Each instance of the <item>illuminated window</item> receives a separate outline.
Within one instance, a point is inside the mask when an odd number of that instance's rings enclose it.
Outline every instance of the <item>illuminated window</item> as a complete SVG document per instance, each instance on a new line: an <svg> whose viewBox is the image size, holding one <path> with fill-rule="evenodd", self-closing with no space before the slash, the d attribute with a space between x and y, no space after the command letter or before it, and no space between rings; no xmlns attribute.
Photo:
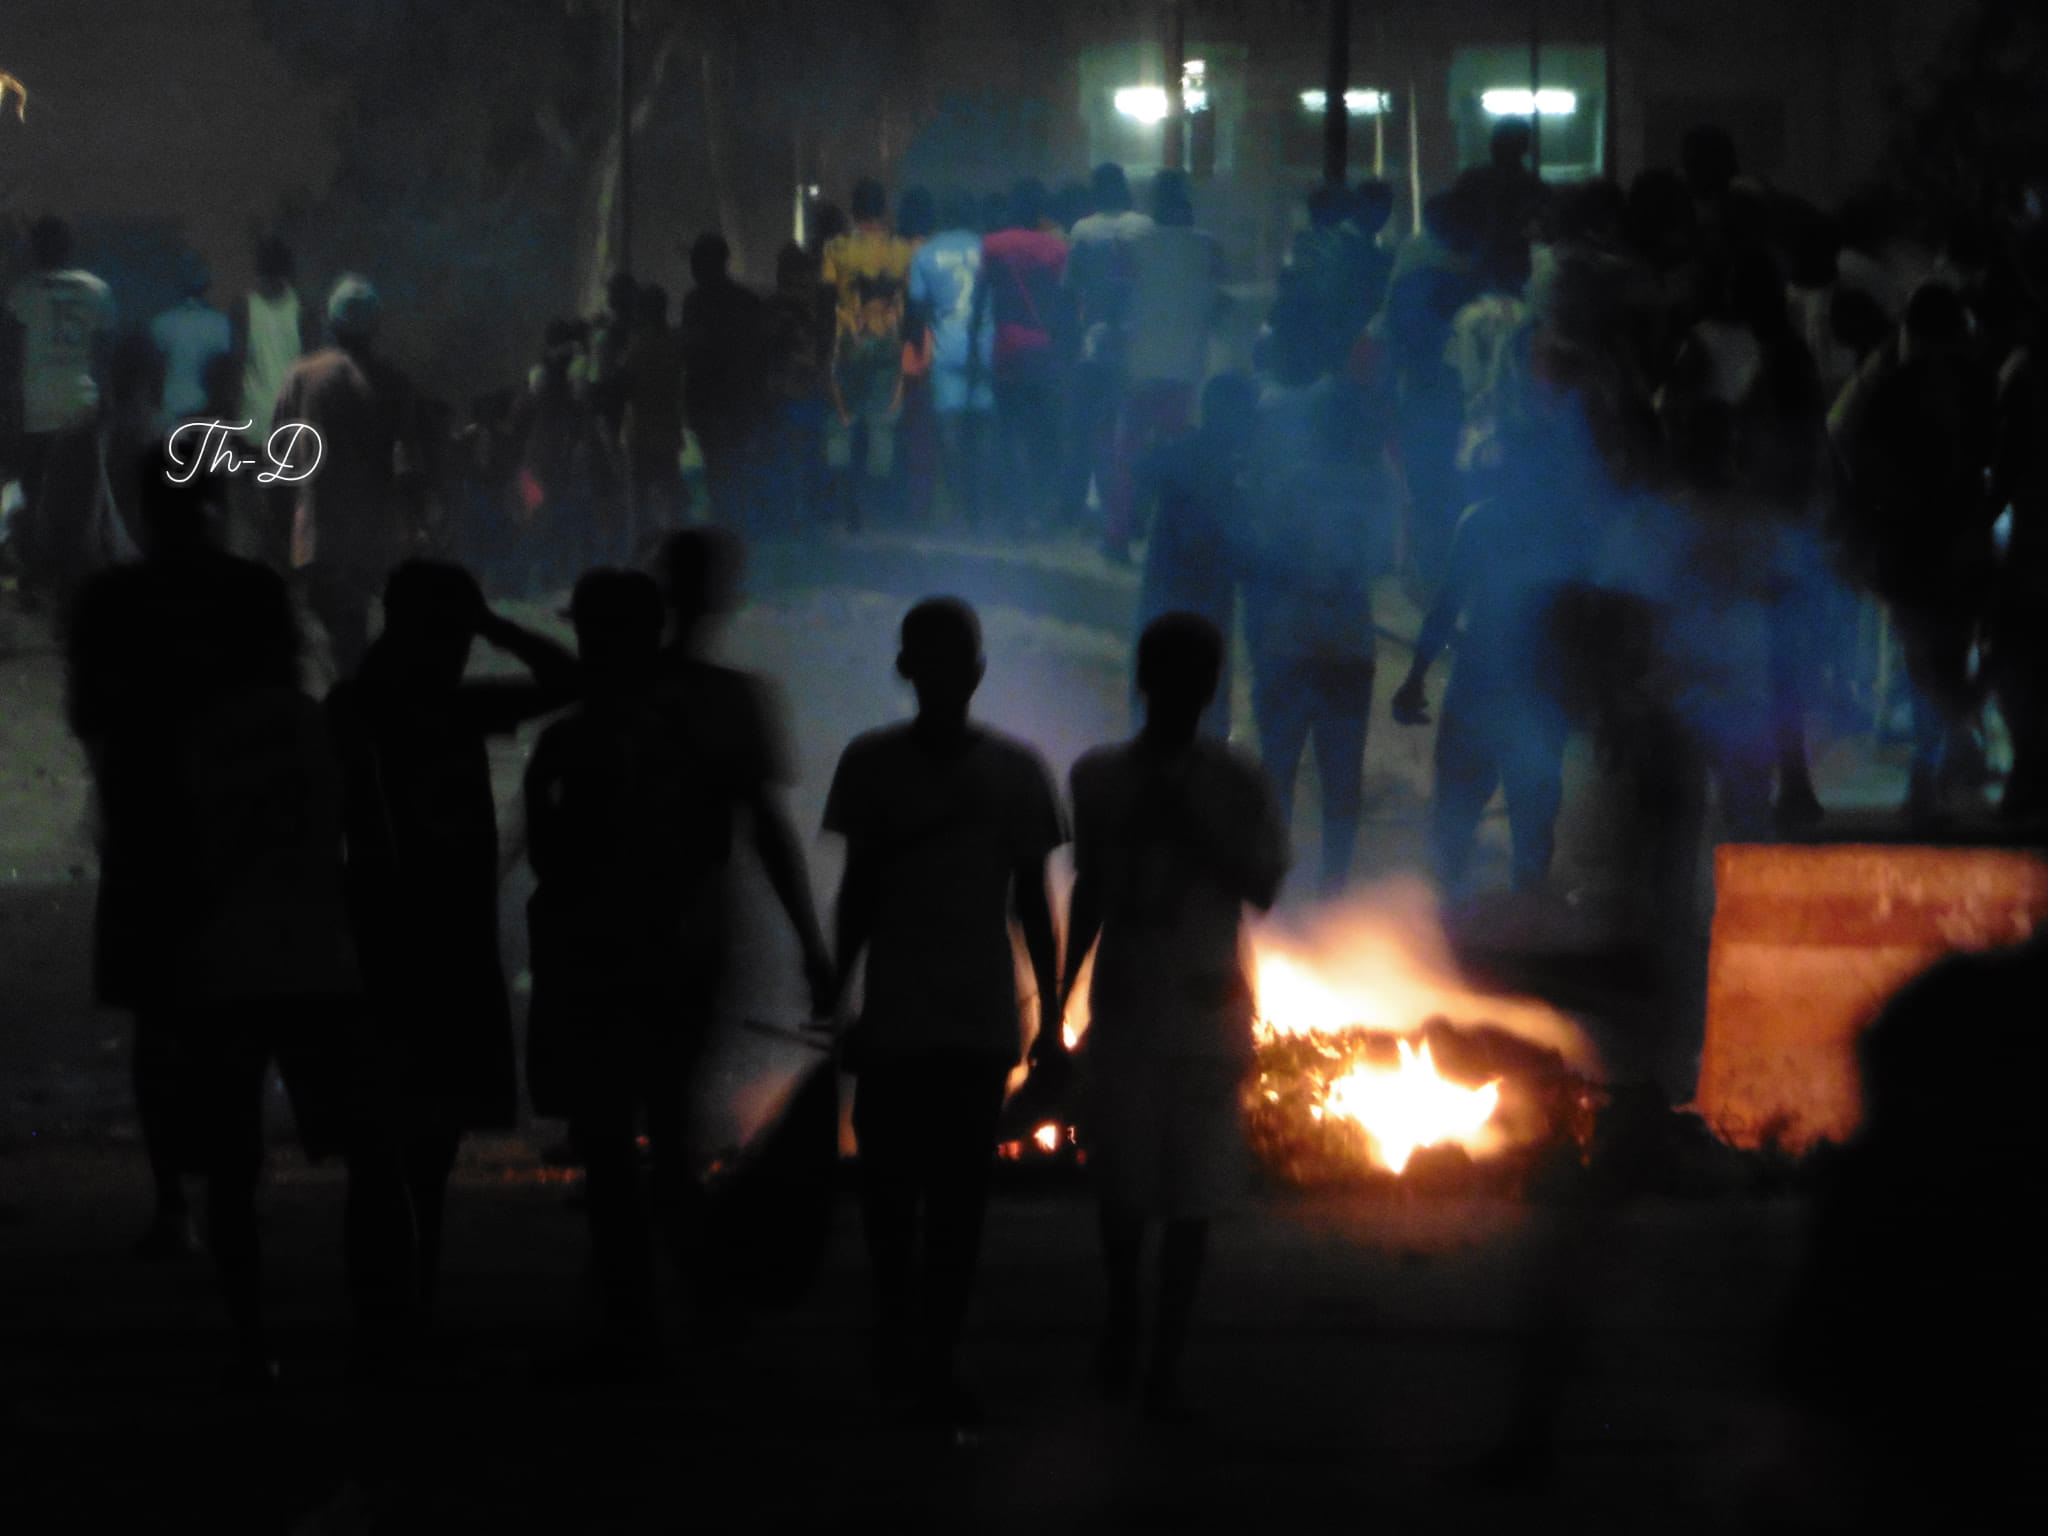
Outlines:
<svg viewBox="0 0 2048 1536"><path fill-rule="evenodd" d="M1351 116L1366 116L1382 114L1390 110L1390 99L1386 92L1374 90L1346 90L1345 97L1346 113ZM1317 89L1302 91L1299 97L1302 106L1309 111L1319 113L1324 111L1327 97L1325 91Z"/></svg>
<svg viewBox="0 0 2048 1536"><path fill-rule="evenodd" d="M1543 116L1572 116L1578 111L1576 92L1560 89L1541 89L1533 93L1525 88L1497 88L1484 91L1481 97L1482 109L1490 116L1529 116L1533 111Z"/></svg>

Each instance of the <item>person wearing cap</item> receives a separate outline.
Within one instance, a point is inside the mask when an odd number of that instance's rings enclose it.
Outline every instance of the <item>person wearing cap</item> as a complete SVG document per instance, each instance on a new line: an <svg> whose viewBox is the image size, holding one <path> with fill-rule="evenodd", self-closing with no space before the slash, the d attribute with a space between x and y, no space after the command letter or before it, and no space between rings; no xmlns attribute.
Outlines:
<svg viewBox="0 0 2048 1536"><path fill-rule="evenodd" d="M292 517L289 563L327 635L336 677L352 676L368 647L370 610L388 572L403 556L410 542L401 506L399 476L411 430L413 394L409 380L375 350L382 309L377 291L366 278L351 273L337 281L326 306L332 345L297 361L287 374L273 413L275 424L304 423L319 435L319 461L314 473L299 482ZM300 445L293 462L304 464L311 445Z"/></svg>

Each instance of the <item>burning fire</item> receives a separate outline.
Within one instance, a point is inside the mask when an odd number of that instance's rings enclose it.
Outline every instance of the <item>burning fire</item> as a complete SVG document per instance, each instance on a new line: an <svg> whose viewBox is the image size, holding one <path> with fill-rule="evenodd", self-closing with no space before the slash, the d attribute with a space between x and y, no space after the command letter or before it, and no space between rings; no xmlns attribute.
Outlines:
<svg viewBox="0 0 2048 1536"><path fill-rule="evenodd" d="M1283 1177L1314 1182L1369 1166L1400 1176L1420 1150L1454 1146L1476 1161L1542 1144L1547 1138L1590 1134L1591 1088L1604 1074L1590 1042L1574 1021L1539 1001L1479 993L1463 983L1428 888L1419 881L1392 881L1339 909L1327 909L1299 925L1262 924L1250 937L1247 961L1256 1000L1257 1083L1249 1103L1252 1140L1261 1157ZM1063 1029L1070 1047L1086 1035L1086 970ZM1041 1125L1032 1138L1040 1152L1060 1146L1059 1128ZM1008 1156L1023 1155L1032 1143L1012 1143Z"/></svg>
<svg viewBox="0 0 2048 1536"><path fill-rule="evenodd" d="M1261 1072L1254 1115L1269 1150L1305 1131L1328 1147L1399 1175L1420 1149L1451 1145L1479 1159L1544 1134L1524 1094L1508 1104L1497 1071L1446 1077L1422 1032L1433 1020L1487 1025L1587 1077L1598 1078L1599 1066L1587 1039L1570 1020L1539 1002L1477 994L1461 982L1427 890L1397 884L1382 888L1370 902L1324 915L1298 936L1262 931L1253 943L1252 972L1258 1012L1255 1034Z"/></svg>
<svg viewBox="0 0 2048 1536"><path fill-rule="evenodd" d="M1320 1111L1357 1123L1369 1133L1380 1160L1392 1173L1401 1174L1415 1150L1450 1140L1461 1141L1474 1136L1491 1117L1499 1101L1499 1081L1471 1090L1445 1080L1436 1070L1427 1041L1416 1052L1404 1038L1398 1042L1399 1064L1390 1071L1370 1065L1357 1067L1327 1085Z"/></svg>

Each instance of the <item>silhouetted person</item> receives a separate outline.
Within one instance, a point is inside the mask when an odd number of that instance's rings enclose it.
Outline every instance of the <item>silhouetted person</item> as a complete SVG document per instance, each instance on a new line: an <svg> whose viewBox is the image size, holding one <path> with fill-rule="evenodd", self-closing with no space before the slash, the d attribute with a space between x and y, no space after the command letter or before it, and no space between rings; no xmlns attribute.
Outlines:
<svg viewBox="0 0 2048 1536"><path fill-rule="evenodd" d="M179 1153L207 1182L207 1231L236 1338L230 1381L261 1386L275 1374L262 1328L255 1194L263 1152L263 1083L273 1062L285 1080L305 1151L314 1159L339 1152L349 1163L346 1247L353 1296L371 1360L400 1344L415 1285L411 1226L360 1005L360 982L342 889L342 788L318 709L298 688L296 639L282 582L264 568L207 550L199 493L166 478L162 459L144 470L143 519L152 554L141 567L112 572L82 597L74 638L74 718L105 768L110 860L118 874L104 894L103 975L170 1024L175 1084L169 1106Z"/></svg>
<svg viewBox="0 0 2048 1536"><path fill-rule="evenodd" d="M763 454L763 531L785 533L813 526L823 519L826 497L825 425L828 412L827 381L836 327L835 291L819 279L815 261L793 242L778 252L775 289L765 302L763 314L763 365L765 377L767 447Z"/></svg>
<svg viewBox="0 0 2048 1536"><path fill-rule="evenodd" d="M439 1263L446 1185L464 1132L513 1129L517 1107L512 1027L499 944L499 847L487 742L572 701L580 681L575 659L560 647L492 613L474 579L459 567L414 560L394 570L384 592L384 627L355 678L337 685L325 705L346 780L349 899L374 1029L393 1073L406 1173L419 1236L423 1300L431 1307ZM464 680L472 645L479 638L526 664L533 680Z"/></svg>
<svg viewBox="0 0 2048 1536"><path fill-rule="evenodd" d="M1109 478L1102 487L1106 528L1127 530L1127 540L1142 531L1145 503L1134 494L1133 473L1137 460L1152 447L1185 433L1193 422L1200 390L1208 378L1211 329L1219 316L1225 268L1221 244L1197 227L1188 179L1182 172L1162 171L1153 184L1154 229L1136 241L1132 251L1132 278L1127 310L1126 385Z"/></svg>
<svg viewBox="0 0 2048 1536"><path fill-rule="evenodd" d="M1413 241L1398 255L1383 311L1375 323L1396 383L1397 445L1409 499L1408 558L1423 586L1432 588L1441 578L1452 534L1465 503L1456 461L1464 414L1460 380L1445 358L1453 321L1478 290L1473 270L1483 216L1470 193L1455 190L1432 197L1423 210L1428 241Z"/></svg>
<svg viewBox="0 0 2048 1536"><path fill-rule="evenodd" d="M1952 290L1929 282L1913 294L1897 346L1873 357L1849 387L1829 424L1850 473L1852 561L1885 604L1898 631L1913 697L1914 747L1906 812L1915 818L1933 815L1950 789L1964 787L1983 764L1977 733L1982 700L1969 672L1969 655L1991 580L1993 507L1983 477L1995 449L1995 381L1971 349L1960 304Z"/></svg>
<svg viewBox="0 0 2048 1536"><path fill-rule="evenodd" d="M1290 826L1300 760L1313 740L1322 801L1323 838L1321 878L1325 891L1337 891L1348 877L1362 811L1363 759L1375 673L1375 638L1371 586L1391 562L1395 513L1392 485L1361 398L1348 383L1317 374L1316 337L1305 321L1282 305L1273 334L1273 372L1260 404L1253 457L1251 515L1243 588L1245 631L1262 759Z"/></svg>
<svg viewBox="0 0 2048 1536"><path fill-rule="evenodd" d="M375 350L382 310L377 293L366 279L352 275L339 279L328 300L327 320L334 344L293 364L275 405L275 420L304 422L320 434L318 469L297 484L289 564L303 579L306 601L328 634L336 676L352 675L369 644L369 612L389 570L404 554L412 533L405 526L398 480L411 429L412 389L405 377ZM293 449L293 463L301 468L310 463L310 443Z"/></svg>
<svg viewBox="0 0 2048 1536"><path fill-rule="evenodd" d="M1251 456L1257 423L1257 387L1247 374L1218 374L1203 390L1200 429L1155 449L1137 467L1139 495L1156 503L1146 548L1138 600L1138 631L1169 612L1192 612L1210 620L1225 637L1236 630L1237 588L1243 576L1249 536ZM1230 738L1230 650L1226 641L1216 696L1203 715L1203 729L1221 741Z"/></svg>
<svg viewBox="0 0 2048 1536"><path fill-rule="evenodd" d="M704 455L706 483L714 515L728 527L751 531L758 513L752 470L762 407L763 312L760 297L728 275L729 247L722 235L707 231L693 244L690 259L694 287L685 297L681 321L685 408Z"/></svg>
<svg viewBox="0 0 2048 1536"><path fill-rule="evenodd" d="M1088 1092L1083 1129L1100 1205L1100 1228L1109 1286L1108 1321L1095 1361L1099 1381L1115 1397L1136 1385L1141 1351L1140 1261L1147 1226L1163 1222L1157 1307L1143 1397L1149 1412L1170 1417L1179 1411L1179 1372L1212 1221L1241 1193L1248 1172L1239 1099L1253 1060L1254 999L1240 953L1242 908L1270 908L1289 864L1285 825L1270 782L1255 764L1197 729L1219 679L1223 642L1213 623L1195 614L1168 614L1148 625L1138 645L1137 684L1147 704L1145 725L1132 742L1090 750L1071 771L1076 868L1062 996L1071 992L1088 951L1097 947L1085 1040Z"/></svg>
<svg viewBox="0 0 2048 1536"><path fill-rule="evenodd" d="M521 445L518 517L528 546L526 563L530 585L566 585L592 561L596 547L596 462L604 453L601 429L586 390L588 326L584 321L560 317L545 326L543 359L529 376L528 387L514 407L512 430Z"/></svg>
<svg viewBox="0 0 2048 1536"><path fill-rule="evenodd" d="M1423 684L1433 661L1455 642L1453 676L1443 699L1435 744L1428 839L1433 873L1446 896L1461 893L1475 834L1496 787L1504 789L1512 836L1513 882L1517 890L1538 890L1547 878L1554 848L1554 823L1562 802L1564 750L1569 729L1548 638L1554 605L1564 585L1581 574L1591 521L1579 491L1596 452L1565 401L1551 400L1541 419L1522 424L1511 436L1497 493L1466 512L1453 539L1445 582L1420 626L1409 673L1392 699L1393 717L1402 724L1427 724ZM1578 456L1587 464L1558 463Z"/></svg>
<svg viewBox="0 0 2048 1536"><path fill-rule="evenodd" d="M1046 192L1041 182L1026 177L1014 185L1007 206L981 240L981 279L975 290L969 329L978 335L985 316L993 319L992 380L996 412L995 478L1012 533L1039 529L1052 517L1061 477L1063 343L1067 330L1062 279L1069 252L1064 237L1043 228ZM979 386L979 355L969 361L969 389Z"/></svg>
<svg viewBox="0 0 2048 1536"><path fill-rule="evenodd" d="M24 502L14 538L23 594L32 601L62 606L95 561L91 525L96 473L94 434L101 411L100 379L112 337L114 306L109 288L96 275L73 267L73 237L68 225L52 216L39 219L29 232L33 269L14 283L6 298L8 312L19 326L21 433L18 467Z"/></svg>
<svg viewBox="0 0 2048 1536"><path fill-rule="evenodd" d="M684 434L684 359L677 331L669 325L666 290L650 283L638 295L639 313L620 368L620 386L625 403L621 432L630 501L630 535L633 548L684 524L689 499L680 464Z"/></svg>
<svg viewBox="0 0 2048 1536"><path fill-rule="evenodd" d="M838 290L838 319L830 387L837 427L831 439L834 463L848 475L849 525L858 528L893 475L897 417L900 409L902 330L911 248L888 229L886 193L879 181L864 177L854 188L851 201L854 229L826 243L821 258L821 276Z"/></svg>
<svg viewBox="0 0 2048 1536"><path fill-rule="evenodd" d="M601 1328L588 1367L602 1377L637 1377L661 1370L648 1208L636 1138L643 1117L653 1156L655 1217L681 1262L693 1179L689 1165L687 1091L707 1025L708 977L715 977L722 814L709 774L655 694L663 616L659 587L644 573L599 569L579 580L571 602L586 690L582 705L542 733L525 775L529 857L539 882L529 906L534 994L528 1032L528 1084L536 1114L568 1119L571 1143L585 1166L593 1257L602 1299Z"/></svg>
<svg viewBox="0 0 2048 1536"><path fill-rule="evenodd" d="M1490 136L1488 164L1467 171L1458 179L1457 190L1472 197L1480 223L1482 245L1527 240L1532 226L1546 199L1547 188L1528 162L1534 142L1534 129L1529 118L1505 118L1496 124Z"/></svg>
<svg viewBox="0 0 2048 1536"><path fill-rule="evenodd" d="M1006 1079L1019 1060L1019 1023L1011 923L1021 929L1039 990L1034 1059L1064 1050L1057 1001L1057 950L1046 890L1046 858L1068 838L1056 788L1042 760L1028 747L969 720L969 704L984 674L979 621L958 599L936 598L916 604L904 618L897 671L918 693L917 718L858 736L842 754L827 800L824 829L846 837L846 865L838 901L836 954L842 989L863 954L867 958L862 1011L849 1048L859 1077L853 1113L860 1154L863 1216L875 1277L878 1324L876 1366L884 1392L906 1391L920 1420L953 1429L970 1426L980 1410L953 1378L954 1357L970 1296ZM916 1260L919 1220L924 1226L922 1275Z"/></svg>
<svg viewBox="0 0 2048 1536"><path fill-rule="evenodd" d="M660 562L671 631L658 663L658 700L684 734L694 759L719 796L728 828L741 810L765 874L790 920L801 949L810 1000L816 1012L825 1014L835 997L836 977L816 914L804 852L783 799L783 789L794 780L794 770L782 702L767 682L709 659L714 628L736 608L740 595L745 546L723 528L696 528L672 535L663 546Z"/></svg>
<svg viewBox="0 0 2048 1536"><path fill-rule="evenodd" d="M292 365L297 362L304 349L300 299L294 284L294 259L290 248L274 237L266 237L257 244L254 285L230 314L234 351L240 363L240 402L236 419L251 422L243 440L259 451L270 437L275 404Z"/></svg>
<svg viewBox="0 0 2048 1536"><path fill-rule="evenodd" d="M188 255L181 277L179 301L150 320L149 334L165 360L165 378L159 425L164 428L190 417L210 414L207 373L216 358L227 356L233 348L229 317L205 301L212 277L203 260Z"/></svg>
<svg viewBox="0 0 2048 1536"><path fill-rule="evenodd" d="M1384 182L1366 182L1353 194L1328 186L1318 186L1308 197L1309 228L1297 235L1281 278L1282 287L1299 292L1313 315L1319 347L1317 365L1320 373L1336 372L1344 366L1352 344L1382 306L1393 259L1373 244L1391 211L1391 189Z"/></svg>
<svg viewBox="0 0 2048 1536"><path fill-rule="evenodd" d="M155 1189L156 1217L139 1248L146 1256L184 1252L194 1243L180 1174L190 1164L189 1147L181 1147L180 1054L189 1002L179 966L190 893L180 742L188 721L234 676L252 673L281 688L296 683L297 639L288 598L279 582L263 569L228 557L207 544L200 488L167 482L162 450L156 447L132 461L144 560L103 571L80 590L68 628L68 716L92 770L99 815L100 873L94 935L94 982L101 1003L134 1012L133 1079L144 1144Z"/></svg>
<svg viewBox="0 0 2048 1536"><path fill-rule="evenodd" d="M953 519L972 526L986 516L994 403L991 371L995 333L993 317L985 303L977 306L976 291L982 279L982 243L971 198L958 193L946 196L939 205L939 230L917 248L910 267L909 298L932 331L931 397L938 440L940 469Z"/></svg>
<svg viewBox="0 0 2048 1536"><path fill-rule="evenodd" d="M2038 1003L2048 983L2048 930L2015 947L1948 959L1901 990L1858 1042L1865 1118L1829 1168L1809 1210L1805 1263L1781 1326L1778 1381L1799 1418L1784 1471L1795 1483L1775 1493L1753 1528L1866 1530L1897 1522L1975 1530L2039 1519L2044 1504L2032 1462L2045 1422L2036 1383L2048 1348L2038 1299L2047 1280L2041 1244L2009 1214L2036 1199L2043 1171L2040 1140L2031 1133L2031 1098L2047 1064ZM1803 1483L1806 1508L1785 1499Z"/></svg>
<svg viewBox="0 0 2048 1536"><path fill-rule="evenodd" d="M1062 280L1073 314L1080 346L1070 391L1072 429L1062 502L1063 517L1071 527L1080 524L1092 479L1101 498L1105 517L1101 548L1112 560L1125 561L1134 531L1128 524L1128 508L1114 504L1115 432L1128 383L1131 300L1136 277L1136 247L1155 230L1153 217L1137 210L1123 167L1109 162L1096 167L1090 184L1095 212L1077 221L1069 233L1070 250Z"/></svg>

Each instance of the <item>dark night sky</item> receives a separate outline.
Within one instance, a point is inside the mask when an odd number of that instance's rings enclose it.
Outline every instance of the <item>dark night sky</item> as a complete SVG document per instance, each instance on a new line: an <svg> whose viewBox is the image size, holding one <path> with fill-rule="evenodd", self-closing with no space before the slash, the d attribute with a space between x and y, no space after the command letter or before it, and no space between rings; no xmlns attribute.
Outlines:
<svg viewBox="0 0 2048 1536"><path fill-rule="evenodd" d="M0 70L17 75L28 89L26 121L0 136L0 214L33 216L48 210L75 217L110 214L180 217L193 244L212 262L220 292L234 292L247 281L252 233L275 219L282 196L317 194L334 170L334 154L327 122L331 98L296 84L256 32L248 0L7 0L0 8Z"/></svg>

